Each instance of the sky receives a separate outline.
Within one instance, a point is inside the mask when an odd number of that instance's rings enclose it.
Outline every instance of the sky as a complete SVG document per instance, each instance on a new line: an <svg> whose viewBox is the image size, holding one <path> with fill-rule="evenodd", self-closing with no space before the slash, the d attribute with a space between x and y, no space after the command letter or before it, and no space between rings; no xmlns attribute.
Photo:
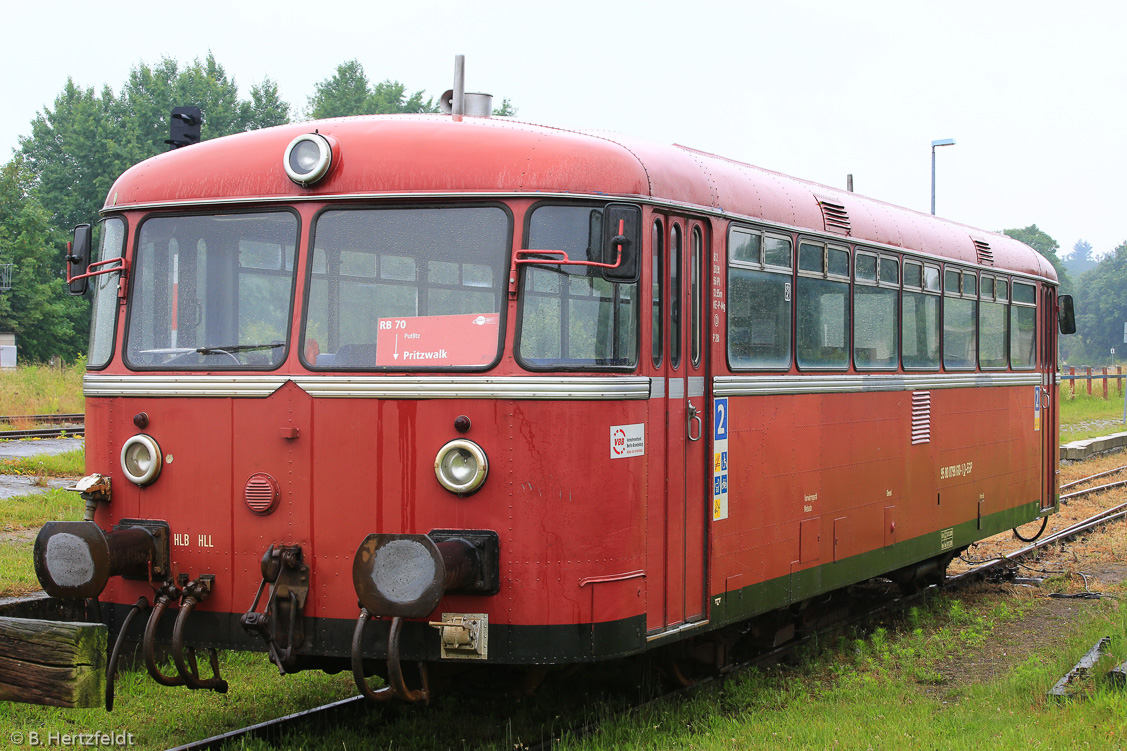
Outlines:
<svg viewBox="0 0 1127 751"><path fill-rule="evenodd" d="M290 0L165 3L123 1L106 5L45 1L19 4L5 11L6 40L0 51L5 106L0 107L0 159L7 159L38 113L51 106L70 76L79 86L120 90L134 66L172 57L186 64L211 52L248 97L250 86L270 77L299 117L317 83L332 76L337 65L355 57L373 81L392 79L436 97L452 86L454 55L466 55L466 88L511 100L521 120L557 126L612 131L687 146L843 189L852 173L856 192L925 212L930 211L931 141L953 137L957 144L936 149L936 214L993 231L1036 225L1057 240L1064 256L1083 238L1101 255L1127 240L1127 215L1121 176L1127 174L1127 57L1121 50L1127 4L1106 1L1073 3L997 0L918 2L744 0L740 2L575 0L559 3L425 0L303 3Z"/></svg>

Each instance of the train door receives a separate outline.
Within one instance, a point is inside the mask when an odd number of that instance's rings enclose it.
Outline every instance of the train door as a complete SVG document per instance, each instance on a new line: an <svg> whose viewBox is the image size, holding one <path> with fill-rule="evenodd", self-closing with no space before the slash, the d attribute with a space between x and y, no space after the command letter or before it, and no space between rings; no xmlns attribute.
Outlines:
<svg viewBox="0 0 1127 751"><path fill-rule="evenodd" d="M664 540L664 613L659 626L670 627L702 619L704 615L706 565L707 501L705 492L705 467L708 442L706 432L707 421L705 335L703 310L706 278L705 227L698 222L670 216L666 221L667 230L664 259L664 326L668 347L660 367L665 386Z"/></svg>
<svg viewBox="0 0 1127 751"><path fill-rule="evenodd" d="M1038 395L1041 424L1042 456L1042 477L1041 508L1045 510L1055 507L1058 490L1059 445L1059 432L1058 428L1059 414L1057 367L1057 298L1054 288L1044 286L1042 290L1039 327L1041 331L1041 361L1042 385Z"/></svg>

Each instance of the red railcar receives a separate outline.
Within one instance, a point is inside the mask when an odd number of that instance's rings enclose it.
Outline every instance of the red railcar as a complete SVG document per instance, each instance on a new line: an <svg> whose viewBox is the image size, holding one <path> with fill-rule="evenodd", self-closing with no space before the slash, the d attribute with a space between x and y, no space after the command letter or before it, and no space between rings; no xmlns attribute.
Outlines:
<svg viewBox="0 0 1127 751"><path fill-rule="evenodd" d="M209 141L147 160L120 176L108 195L102 218L86 393L88 521L47 524L37 541L36 564L48 593L99 598L112 630L152 644L171 641L181 674L157 679L217 688L185 668L184 645L263 649L285 670L351 661L358 676L386 665L397 693L419 699L400 676L400 661L554 664L625 656L683 640L707 640L737 622L882 574L910 585L933 575L970 542L1054 512L1057 502L1056 276L1042 256L1009 238L678 146L487 118L434 115L351 118L290 125ZM156 608L126 628L121 623L139 597Z"/></svg>

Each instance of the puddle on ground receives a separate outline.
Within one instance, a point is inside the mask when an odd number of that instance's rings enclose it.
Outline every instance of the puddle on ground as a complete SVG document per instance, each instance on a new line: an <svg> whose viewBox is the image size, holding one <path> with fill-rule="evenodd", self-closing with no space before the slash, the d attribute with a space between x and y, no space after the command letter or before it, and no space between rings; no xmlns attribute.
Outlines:
<svg viewBox="0 0 1127 751"><path fill-rule="evenodd" d="M0 458L6 458L27 457L45 454L53 455L84 448L84 438L60 438L58 439L21 440L0 440Z"/></svg>
<svg viewBox="0 0 1127 751"><path fill-rule="evenodd" d="M75 480L71 478L48 478L46 486L38 486L32 483L38 478L22 475L0 475L0 500L21 496L31 495L44 492L51 488L61 488L73 486Z"/></svg>

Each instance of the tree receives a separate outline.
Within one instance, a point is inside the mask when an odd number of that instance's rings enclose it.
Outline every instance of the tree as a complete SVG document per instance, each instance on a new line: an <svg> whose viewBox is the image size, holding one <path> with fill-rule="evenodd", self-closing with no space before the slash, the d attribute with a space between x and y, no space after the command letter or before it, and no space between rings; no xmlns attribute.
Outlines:
<svg viewBox="0 0 1127 751"><path fill-rule="evenodd" d="M1077 333L1082 336L1088 353L1106 355L1112 347L1122 347L1124 325L1127 321L1127 242L1123 242L1084 275L1084 284L1080 286L1075 303L1077 319Z"/></svg>
<svg viewBox="0 0 1127 751"><path fill-rule="evenodd" d="M0 168L0 263L13 263L12 288L0 293L0 330L15 332L22 359L43 362L56 354L70 360L85 350L88 327L87 304L80 298L71 298L60 278L62 255L59 234L53 230L51 216L31 194L32 176L22 158L18 156Z"/></svg>
<svg viewBox="0 0 1127 751"><path fill-rule="evenodd" d="M99 94L92 89L81 89L70 78L55 102L36 116L29 136L21 138L21 152L34 179L34 191L41 204L50 210L56 228L63 229L95 219L115 179L133 164L168 150L170 112L174 106L199 106L204 114L201 138L206 139L289 122L289 106L278 95L277 85L268 78L252 88L250 100L239 100L236 83L210 53L204 61L197 60L183 69L175 59L164 58L154 67L142 62L132 70L118 97L107 85Z"/></svg>
<svg viewBox="0 0 1127 751"><path fill-rule="evenodd" d="M155 67L142 62L134 69L117 97L109 87L82 89L70 78L59 96L31 122L31 134L21 139L20 153L5 169L5 201L20 193L26 210L4 209L20 227L32 227L36 212L49 212L47 237L28 230L9 234L0 249L0 262L15 262L13 293L0 294L0 325L21 334L20 351L37 360L56 354L71 358L86 348L89 303L86 299L69 297L61 280L62 265L61 240L75 224L95 221L116 178L132 165L168 150L169 118L173 107L195 105L203 109L202 139L288 123L290 106L279 97L277 85L268 78L251 88L249 100L240 99L235 84L212 54L183 68L175 59L164 58ZM39 287L48 279L53 286L50 295ZM26 255L35 247L42 257Z"/></svg>
<svg viewBox="0 0 1127 751"><path fill-rule="evenodd" d="M1073 250L1068 256L1064 258L1064 264L1072 276L1078 277L1085 272L1093 268L1097 265L1097 260L1093 257L1091 244L1081 238L1074 245Z"/></svg>
<svg viewBox="0 0 1127 751"><path fill-rule="evenodd" d="M424 92L420 90L408 95L405 85L397 81L387 80L372 86L360 62L354 59L338 65L334 75L316 85L314 94L309 98L306 113L309 118L317 119L373 114L426 113L438 111L432 99L423 100Z"/></svg>
<svg viewBox="0 0 1127 751"><path fill-rule="evenodd" d="M53 109L45 109L31 122L31 135L20 140L25 167L34 177L34 187L43 205L50 209L54 226L60 229L91 220L101 206L110 187L120 172L129 165L136 151L130 138L122 138L117 101L108 86L97 95L93 88L81 89L69 78L63 91L55 100Z"/></svg>
<svg viewBox="0 0 1127 751"><path fill-rule="evenodd" d="M1071 281L1063 263L1058 255L1059 244L1034 224L1022 229L1011 229L1003 230L1004 234L1033 248L1048 260L1056 271L1062 291L1067 292L1071 287Z"/></svg>
<svg viewBox="0 0 1127 751"><path fill-rule="evenodd" d="M266 78L259 84L251 86L251 98L249 102L244 102L244 129L249 131L284 124L289 122L290 105L280 98L277 84L272 79Z"/></svg>

